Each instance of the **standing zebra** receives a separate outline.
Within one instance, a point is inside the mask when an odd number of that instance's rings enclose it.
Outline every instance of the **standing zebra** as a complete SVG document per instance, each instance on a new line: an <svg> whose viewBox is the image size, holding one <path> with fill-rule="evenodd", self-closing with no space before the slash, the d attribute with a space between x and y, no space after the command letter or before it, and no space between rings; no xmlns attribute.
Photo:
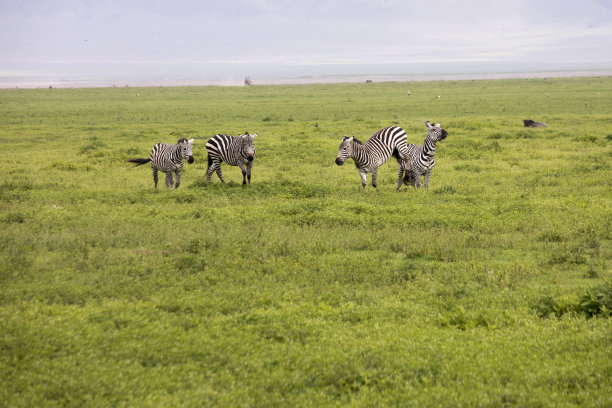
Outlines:
<svg viewBox="0 0 612 408"><path fill-rule="evenodd" d="M225 182L222 176L221 163L224 162L233 166L239 166L243 175L243 185L247 183L247 177L249 185L251 181L251 171L254 158L256 154L254 144L254 139L258 134L249 135L248 132L244 135L240 134L236 137L222 134L218 134L207 141L206 146L208 154L208 169L206 173L207 182L211 180L210 179L215 170L221 182Z"/></svg>
<svg viewBox="0 0 612 408"><path fill-rule="evenodd" d="M158 171L166 173L166 186L169 188L178 188L180 184L180 180L184 159L187 159L188 163L193 163L194 159L192 153L192 146L194 139L180 138L175 145L169 145L165 143L159 143L154 146L148 159L142 158L137 158L129 159L127 162L136 163L135 167L150 162L153 172L153 177L156 189L158 184ZM174 184L172 172L176 173L176 184Z"/></svg>
<svg viewBox="0 0 612 408"><path fill-rule="evenodd" d="M429 130L424 142L423 146L412 144L408 144L408 148L410 152L411 163L402 162L399 167L412 169L406 171L404 178L405 185L409 183L414 187L421 188L421 176L424 175L424 182L426 190L429 186L429 181L435 162L434 157L436 146L436 142L443 140L447 137L447 130L440 128L440 124L433 126L428 120L425 123Z"/></svg>
<svg viewBox="0 0 612 408"><path fill-rule="evenodd" d="M377 173L378 167L385 163L392 155L400 162L410 170L410 164L406 133L402 128L395 126L390 126L380 130L370 137L364 144L353 137L343 137L335 163L342 166L348 158L353 158L362 180L362 186L365 187L367 183L367 173L372 172L372 186L377 189ZM402 184L402 174L407 168L400 166L398 170L398 183L397 190L399 190Z"/></svg>

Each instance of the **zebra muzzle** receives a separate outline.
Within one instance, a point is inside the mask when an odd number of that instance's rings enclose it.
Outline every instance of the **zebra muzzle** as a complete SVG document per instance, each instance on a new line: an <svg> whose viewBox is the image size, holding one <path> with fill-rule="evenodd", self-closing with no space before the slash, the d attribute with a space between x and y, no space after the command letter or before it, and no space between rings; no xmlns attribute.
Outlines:
<svg viewBox="0 0 612 408"><path fill-rule="evenodd" d="M340 166L343 165L344 162L341 157L337 157L335 161L336 164Z"/></svg>
<svg viewBox="0 0 612 408"><path fill-rule="evenodd" d="M190 164L194 162L194 160L193 156L189 156L187 162L188 160L189 165Z"/></svg>

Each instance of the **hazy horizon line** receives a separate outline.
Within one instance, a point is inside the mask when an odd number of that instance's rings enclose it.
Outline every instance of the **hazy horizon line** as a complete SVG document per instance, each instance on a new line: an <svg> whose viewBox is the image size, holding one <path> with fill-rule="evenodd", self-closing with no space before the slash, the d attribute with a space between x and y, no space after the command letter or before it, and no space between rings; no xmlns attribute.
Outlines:
<svg viewBox="0 0 612 408"><path fill-rule="evenodd" d="M586 68L577 69L541 70L522 70L502 72L452 72L424 73L318 73L289 76L277 76L257 78L251 75L238 76L234 75L230 78L197 78L190 74L178 75L152 75L135 78L130 74L102 76L98 75L72 74L61 76L54 74L43 74L33 73L29 75L18 71L0 71L0 89L79 88L142 87L218 86L244 86L244 78L250 78L254 85L283 85L318 84L376 82L417 82L440 81L475 80L559 78L612 76L612 69Z"/></svg>

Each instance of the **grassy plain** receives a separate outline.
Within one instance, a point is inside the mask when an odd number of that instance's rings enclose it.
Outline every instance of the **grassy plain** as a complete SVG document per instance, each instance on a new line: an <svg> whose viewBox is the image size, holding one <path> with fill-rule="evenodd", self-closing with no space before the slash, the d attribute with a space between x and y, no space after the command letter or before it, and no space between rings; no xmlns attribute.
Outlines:
<svg viewBox="0 0 612 408"><path fill-rule="evenodd" d="M384 406L612 406L612 189L612 77L590 78L289 86L0 90L0 406ZM390 161L379 169L379 189L363 188L351 160L341 168L333 164L342 135L353 135L364 140L378 129L396 122L407 131L409 142L421 144L426 134L424 120L440 122L450 135L439 145L429 191L405 188L395 193L396 162ZM252 185L242 188L239 168L223 166L227 184L205 181L206 160L205 141L215 133L234 133L258 132ZM147 157L155 142L174 143L181 137L196 138L193 165L186 165L179 190L154 189L150 169L125 164L127 157ZM522 128L525 118L549 123L546 129Z"/></svg>

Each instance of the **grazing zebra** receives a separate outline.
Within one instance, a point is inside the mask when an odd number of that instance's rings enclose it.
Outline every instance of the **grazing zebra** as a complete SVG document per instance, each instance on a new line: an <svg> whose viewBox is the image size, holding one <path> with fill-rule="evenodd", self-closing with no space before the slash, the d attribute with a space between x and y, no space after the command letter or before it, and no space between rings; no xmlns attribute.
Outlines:
<svg viewBox="0 0 612 408"><path fill-rule="evenodd" d="M342 166L348 158L353 158L362 180L362 186L365 187L367 183L367 173L372 172L372 186L377 189L377 173L378 167L385 163L392 155L398 160L399 164L401 159L404 166L408 166L408 170L410 170L410 164L406 133L402 128L395 126L390 126L380 130L373 135L364 143L361 142L353 137L343 137L335 163ZM397 191L402 186L402 174L406 169L400 165L398 172L399 177Z"/></svg>
<svg viewBox="0 0 612 408"><path fill-rule="evenodd" d="M421 182L420 177L424 174L424 180L425 188L429 187L429 180L435 163L434 156L437 142L447 137L447 130L440 128L439 124L433 126L428 120L425 123L429 130L423 146L412 144L408 144L408 148L410 152L411 163L400 162L400 168L406 169L411 167L411 170L406 170L404 177L404 184L410 183L413 187L421 188Z"/></svg>
<svg viewBox="0 0 612 408"><path fill-rule="evenodd" d="M159 143L154 146L148 159L142 158L137 158L129 159L127 162L136 163L135 167L150 162L153 172L153 177L156 189L158 184L158 171L166 173L166 186L169 188L178 188L180 184L180 180L184 159L187 159L188 163L193 163L194 159L192 153L192 146L194 139L180 138L175 145L169 145L165 143ZM172 172L176 173L176 184L174 184Z"/></svg>
<svg viewBox="0 0 612 408"><path fill-rule="evenodd" d="M251 171L254 158L256 154L254 144L254 139L258 134L249 135L248 133L235 137L222 134L218 134L207 141L206 146L208 154L208 169L205 175L208 182L215 170L221 182L225 182L222 176L221 167L221 163L224 162L233 166L239 166L243 175L243 185L247 183L247 177L249 185L251 181Z"/></svg>

